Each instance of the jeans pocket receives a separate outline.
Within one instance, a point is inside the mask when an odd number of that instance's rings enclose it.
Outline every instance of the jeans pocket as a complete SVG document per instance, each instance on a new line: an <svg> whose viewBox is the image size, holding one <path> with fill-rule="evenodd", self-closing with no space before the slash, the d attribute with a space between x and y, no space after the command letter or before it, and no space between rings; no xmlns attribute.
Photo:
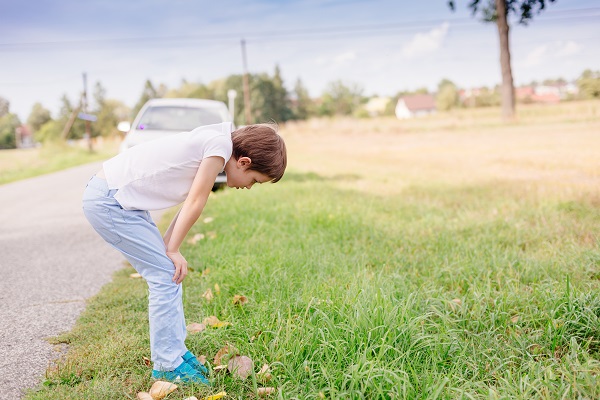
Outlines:
<svg viewBox="0 0 600 400"><path fill-rule="evenodd" d="M117 232L114 221L115 211L111 210L110 208L98 207L89 208L84 205L83 209L86 217L92 226L103 239L110 244L115 245L121 242L121 238Z"/></svg>

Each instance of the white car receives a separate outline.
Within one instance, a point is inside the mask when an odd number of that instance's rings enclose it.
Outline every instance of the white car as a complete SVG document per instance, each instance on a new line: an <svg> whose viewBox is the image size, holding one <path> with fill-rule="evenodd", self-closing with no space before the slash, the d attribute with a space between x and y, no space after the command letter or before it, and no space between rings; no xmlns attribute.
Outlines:
<svg viewBox="0 0 600 400"><path fill-rule="evenodd" d="M168 98L164 99L152 99L145 103L131 124L124 122L119 123L118 130L125 133L124 139L120 146L121 153L131 147L144 142L169 135L192 130L200 126L232 121L228 108L223 102L212 100L184 98ZM213 191L226 184L226 175L222 173L217 177Z"/></svg>

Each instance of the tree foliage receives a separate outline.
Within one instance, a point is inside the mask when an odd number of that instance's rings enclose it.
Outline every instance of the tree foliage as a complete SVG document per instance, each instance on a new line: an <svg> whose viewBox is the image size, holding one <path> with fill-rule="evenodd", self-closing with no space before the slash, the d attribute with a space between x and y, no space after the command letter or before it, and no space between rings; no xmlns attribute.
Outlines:
<svg viewBox="0 0 600 400"><path fill-rule="evenodd" d="M525 25L532 20L535 14L538 14L545 9L548 3L553 3L557 0L505 0L506 8L508 14L517 16L519 23ZM495 22L497 19L496 7L495 0L470 0L468 7L471 8L473 15L480 14L481 18L484 22ZM456 6L456 0L449 0L448 4L451 9L454 10Z"/></svg>
<svg viewBox="0 0 600 400"><path fill-rule="evenodd" d="M585 70L577 81L577 84L579 89L580 97L585 99L600 98L600 71L593 71L588 69Z"/></svg>
<svg viewBox="0 0 600 400"><path fill-rule="evenodd" d="M451 81L447 79L443 79L438 85L438 89L436 97L436 106L438 110L443 111L447 111L456 107L459 106L459 95L458 90L455 84Z"/></svg>
<svg viewBox="0 0 600 400"><path fill-rule="evenodd" d="M0 117L0 149L11 149L16 148L16 135L15 137L16 130L21 124L19 119L16 114L8 112Z"/></svg>
<svg viewBox="0 0 600 400"><path fill-rule="evenodd" d="M38 102L33 105L30 115L28 116L27 123L33 133L37 132L43 125L52 119L51 116L50 111L44 108L41 103Z"/></svg>
<svg viewBox="0 0 600 400"><path fill-rule="evenodd" d="M317 113L326 116L341 115L352 115L357 108L362 102L362 98L363 88L355 84L351 85L347 85L338 80L329 84L322 95L322 101Z"/></svg>

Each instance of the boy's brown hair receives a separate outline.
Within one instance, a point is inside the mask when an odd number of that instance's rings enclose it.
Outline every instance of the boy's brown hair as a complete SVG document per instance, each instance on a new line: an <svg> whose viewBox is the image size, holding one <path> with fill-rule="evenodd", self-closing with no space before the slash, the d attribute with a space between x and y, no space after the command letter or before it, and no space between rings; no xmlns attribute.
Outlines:
<svg viewBox="0 0 600 400"><path fill-rule="evenodd" d="M287 163L287 153L285 144L278 132L278 128L276 124L257 124L253 125L249 125L232 132L233 151L232 155L236 160L242 157L249 157L251 160L250 169L263 174L269 177L273 183L278 182L282 177L285 171Z"/></svg>

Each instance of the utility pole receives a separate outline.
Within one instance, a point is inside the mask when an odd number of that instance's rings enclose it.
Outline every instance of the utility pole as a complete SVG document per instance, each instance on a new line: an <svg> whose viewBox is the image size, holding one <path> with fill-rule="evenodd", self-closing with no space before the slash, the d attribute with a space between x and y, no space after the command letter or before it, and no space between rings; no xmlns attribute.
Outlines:
<svg viewBox="0 0 600 400"><path fill-rule="evenodd" d="M249 89L248 74L246 54L245 40L243 38L241 41L242 54L244 71L243 78L244 103L245 115L245 124L247 125L252 123L251 117L251 113L250 94Z"/></svg>
<svg viewBox="0 0 600 400"><path fill-rule="evenodd" d="M88 105L87 90L87 75L84 71L83 76L83 81L84 89L82 97L82 112L87 115L88 112L87 107ZM93 148L91 135L90 120L86 118L85 123L85 133L84 137L88 143L88 148L90 152L93 152Z"/></svg>

